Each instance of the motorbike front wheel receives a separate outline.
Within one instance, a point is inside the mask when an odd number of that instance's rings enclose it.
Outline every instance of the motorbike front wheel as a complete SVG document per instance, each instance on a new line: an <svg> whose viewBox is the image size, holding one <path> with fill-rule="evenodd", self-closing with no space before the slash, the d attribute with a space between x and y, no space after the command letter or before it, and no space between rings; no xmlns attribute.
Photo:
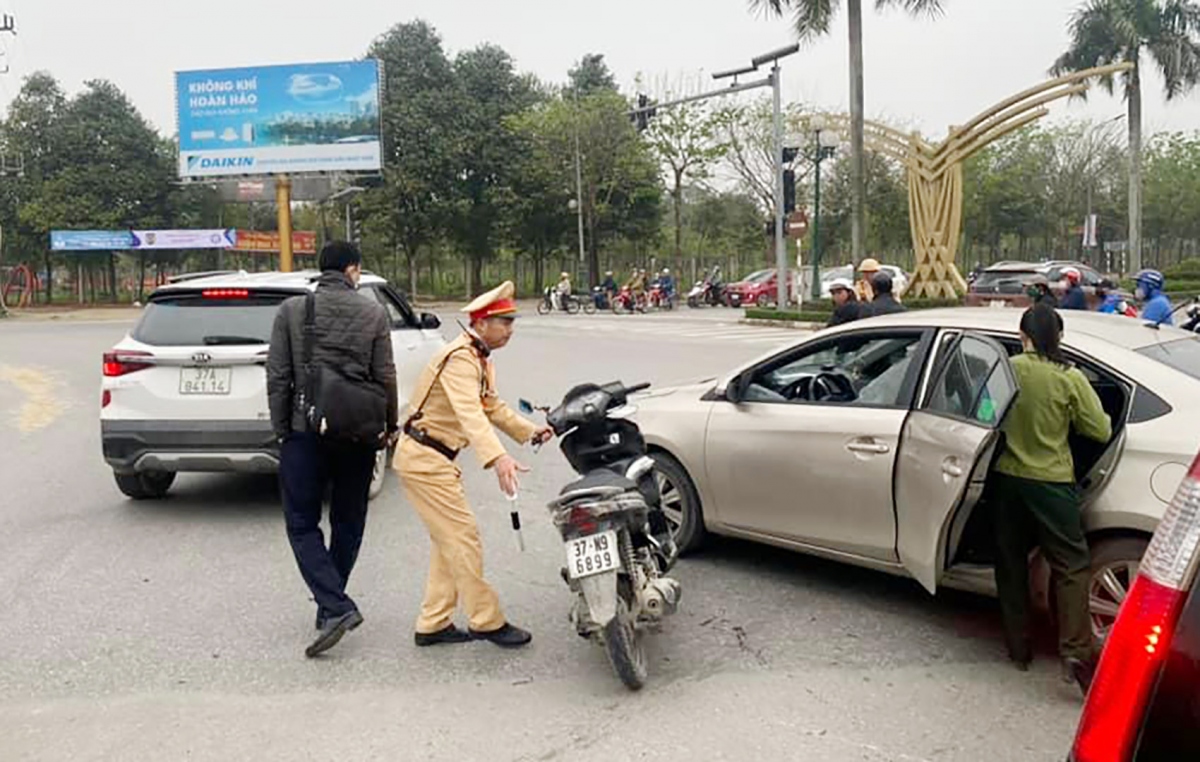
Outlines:
<svg viewBox="0 0 1200 762"><path fill-rule="evenodd" d="M687 299L687 303L690 308L699 308L699 300L693 296L689 296Z"/></svg>
<svg viewBox="0 0 1200 762"><path fill-rule="evenodd" d="M646 658L640 632L635 629L626 590L626 585L622 584L618 596L616 616L604 626L604 635L607 654L614 669L623 684L631 690L639 690L644 686L647 675Z"/></svg>
<svg viewBox="0 0 1200 762"><path fill-rule="evenodd" d="M551 310L550 304L544 300L539 301L536 307L536 311L538 315L544 315L548 314Z"/></svg>
<svg viewBox="0 0 1200 762"><path fill-rule="evenodd" d="M585 314L595 314L597 310L597 305L594 299L584 300L582 307Z"/></svg>

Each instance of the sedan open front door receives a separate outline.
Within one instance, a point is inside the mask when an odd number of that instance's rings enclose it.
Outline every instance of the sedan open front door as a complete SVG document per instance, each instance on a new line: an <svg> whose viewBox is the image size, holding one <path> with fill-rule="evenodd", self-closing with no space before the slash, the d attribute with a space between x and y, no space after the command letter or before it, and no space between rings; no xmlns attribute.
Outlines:
<svg viewBox="0 0 1200 762"><path fill-rule="evenodd" d="M895 501L897 516L897 554L909 573L931 592L935 591L951 550L952 525L961 525L981 496L999 437L999 428L1019 389L1005 349L992 338L972 333L946 333L941 336L927 385L903 427L896 466Z"/></svg>

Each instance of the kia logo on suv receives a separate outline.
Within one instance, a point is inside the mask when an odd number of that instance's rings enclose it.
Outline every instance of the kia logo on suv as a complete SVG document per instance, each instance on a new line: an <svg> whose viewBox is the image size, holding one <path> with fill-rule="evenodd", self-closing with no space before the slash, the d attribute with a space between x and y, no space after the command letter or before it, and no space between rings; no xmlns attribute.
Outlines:
<svg viewBox="0 0 1200 762"><path fill-rule="evenodd" d="M212 358L208 352L197 352L191 355L192 361L198 364L204 364L210 362Z"/></svg>

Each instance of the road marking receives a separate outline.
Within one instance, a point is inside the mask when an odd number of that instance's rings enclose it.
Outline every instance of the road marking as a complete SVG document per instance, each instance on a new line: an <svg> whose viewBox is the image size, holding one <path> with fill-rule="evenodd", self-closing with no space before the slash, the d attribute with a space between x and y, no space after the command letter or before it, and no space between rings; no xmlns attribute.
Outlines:
<svg viewBox="0 0 1200 762"><path fill-rule="evenodd" d="M60 417L67 407L65 389L62 383L54 379L49 372L30 367L17 367L0 365L0 381L10 383L26 396L24 403L16 413L14 422L22 434L28 434L47 427Z"/></svg>

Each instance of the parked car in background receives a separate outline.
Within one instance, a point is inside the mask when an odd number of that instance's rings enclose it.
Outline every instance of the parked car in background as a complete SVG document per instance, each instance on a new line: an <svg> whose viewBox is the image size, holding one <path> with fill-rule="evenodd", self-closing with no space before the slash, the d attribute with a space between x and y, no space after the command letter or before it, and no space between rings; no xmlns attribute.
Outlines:
<svg viewBox="0 0 1200 762"><path fill-rule="evenodd" d="M1200 587L1197 583L1200 570L1200 456L1196 457L1174 496L1139 565L1136 579L1110 632L1082 714L1070 760L1074 762L1128 762L1156 760L1200 760Z"/></svg>
<svg viewBox="0 0 1200 762"><path fill-rule="evenodd" d="M659 467L664 508L682 551L698 548L708 533L734 536L914 578L931 592L946 586L994 595L992 538L983 487L998 447L1003 411L1018 392L1007 357L1022 351L1018 311L957 308L915 311L863 320L817 333L716 378L689 386L657 389L635 398L636 420ZM1104 445L1073 436L1071 444L1093 563L1089 585L1094 630L1104 633L1136 576L1141 556L1194 452L1200 425L1200 336L1171 327L1156 329L1112 314L1065 312L1064 352L1091 382L1113 424L1114 438ZM1034 576L1042 601L1046 567L1038 563Z"/></svg>
<svg viewBox="0 0 1200 762"><path fill-rule="evenodd" d="M268 411L265 366L275 314L283 300L315 289L318 272L306 271L287 273L206 273L181 277L153 292L131 332L103 356L100 417L102 450L120 491L134 499L162 498L179 472L276 472L280 459ZM389 316L402 419L417 376L443 342L436 315L415 312L405 297L379 276L364 272L358 292L363 298L382 305ZM379 451L370 495L378 495L386 477L388 451Z"/></svg>
<svg viewBox="0 0 1200 762"><path fill-rule="evenodd" d="M1013 307L1023 308L1029 306L1031 301L1026 292L1032 280L1039 276L1045 277L1056 296L1061 297L1065 290L1063 270L1068 267L1076 268L1081 274L1081 284L1088 301L1089 309L1097 309L1103 301L1103 297L1097 294L1097 288L1104 281L1104 277L1092 267L1078 262L1066 261L1034 262L1005 261L987 267L971 282L965 301L966 306Z"/></svg>
<svg viewBox="0 0 1200 762"><path fill-rule="evenodd" d="M736 282L726 285L726 303L732 307L751 305L765 307L775 303L777 299L777 286L776 271L773 267L757 271ZM788 301L794 300L794 285L790 282L787 287Z"/></svg>

